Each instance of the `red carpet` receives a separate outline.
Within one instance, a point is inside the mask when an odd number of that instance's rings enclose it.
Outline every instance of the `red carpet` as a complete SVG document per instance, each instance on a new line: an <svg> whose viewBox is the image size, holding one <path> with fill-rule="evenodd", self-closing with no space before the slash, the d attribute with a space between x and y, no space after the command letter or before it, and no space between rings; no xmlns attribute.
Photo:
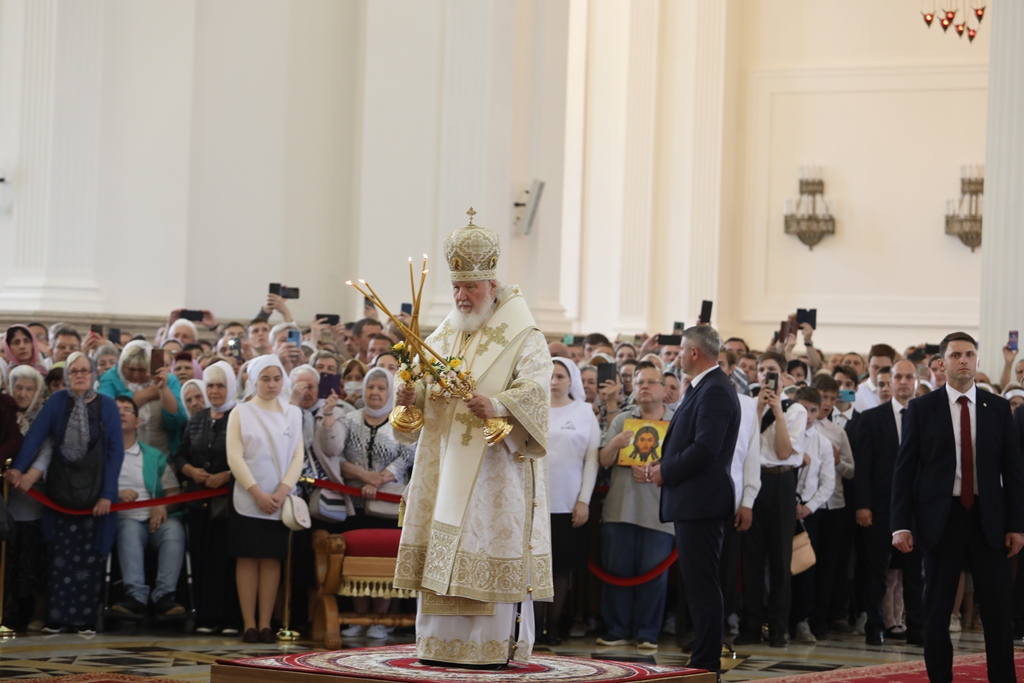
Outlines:
<svg viewBox="0 0 1024 683"><path fill-rule="evenodd" d="M837 669L832 671L812 673L782 678L768 679L773 683L927 683L928 679L923 659L914 661L867 667ZM988 682L984 653L954 657L953 678L957 683ZM1024 680L1024 654L1017 652L1015 657L1018 680Z"/></svg>
<svg viewBox="0 0 1024 683"><path fill-rule="evenodd" d="M219 679L218 672L224 672L228 668L268 669L283 673L315 674L364 679L424 683L480 683L538 683L552 681L560 683L619 683L641 681L665 681L705 672L700 670L666 666L556 656L534 655L528 665L513 663L502 671L478 671L425 667L418 663L414 644L357 649L282 655L234 660L219 660L213 670L211 680L215 683ZM257 674L251 671L247 674L256 679Z"/></svg>

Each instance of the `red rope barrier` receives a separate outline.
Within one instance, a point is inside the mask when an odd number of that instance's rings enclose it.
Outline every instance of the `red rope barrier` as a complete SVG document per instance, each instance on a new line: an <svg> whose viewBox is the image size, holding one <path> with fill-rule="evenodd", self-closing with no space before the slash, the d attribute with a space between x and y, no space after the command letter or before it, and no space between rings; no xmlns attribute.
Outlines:
<svg viewBox="0 0 1024 683"><path fill-rule="evenodd" d="M316 479L314 481L306 480L306 482L316 487L330 490L358 497L363 497L362 489L332 482L328 480ZM378 491L376 495L376 499L384 502L401 502L402 498L400 495L387 493Z"/></svg>
<svg viewBox="0 0 1024 683"><path fill-rule="evenodd" d="M229 485L215 489L210 489L147 500L112 504L110 511L115 512L155 506L191 502L226 495L230 490ZM73 515L92 515L92 509L78 510L72 510L59 505L40 492L34 489L29 489L26 494L46 506L58 512ZM314 486L358 497L363 497L362 489L335 483L327 480L317 479L309 482ZM385 502L400 502L402 499L400 495L378 492L376 498Z"/></svg>
<svg viewBox="0 0 1024 683"><path fill-rule="evenodd" d="M190 502L227 495L231 487L226 486L220 488L204 490L167 496L155 499L151 499L126 503L116 503L111 505L110 512L116 512L155 506ZM46 506L60 513L72 515L92 515L92 508L81 510L72 510L59 505L40 492L34 489L29 489L26 493L31 497Z"/></svg>
<svg viewBox="0 0 1024 683"><path fill-rule="evenodd" d="M674 564L678 557L677 549L673 549L669 555L659 564L651 570L641 575L629 578L617 577L604 572L593 560L588 560L588 565L591 572L599 579L605 582L616 586L625 587L633 587L651 581L666 571Z"/></svg>

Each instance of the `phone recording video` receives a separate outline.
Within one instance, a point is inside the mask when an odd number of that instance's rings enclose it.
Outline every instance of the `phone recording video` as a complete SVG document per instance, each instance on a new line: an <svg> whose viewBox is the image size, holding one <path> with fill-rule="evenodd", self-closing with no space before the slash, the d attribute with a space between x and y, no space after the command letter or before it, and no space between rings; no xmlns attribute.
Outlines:
<svg viewBox="0 0 1024 683"><path fill-rule="evenodd" d="M340 315L336 314L331 314L317 313L314 319L319 320L326 319L326 324L332 327L337 326L340 322Z"/></svg>
<svg viewBox="0 0 1024 683"><path fill-rule="evenodd" d="M330 397L332 392L340 397L341 393L341 375L337 374L329 374L323 373L320 378L318 392L318 399L326 399Z"/></svg>
<svg viewBox="0 0 1024 683"><path fill-rule="evenodd" d="M618 382L618 371L615 363L608 362L597 365L597 373L598 387L600 387L607 381Z"/></svg>

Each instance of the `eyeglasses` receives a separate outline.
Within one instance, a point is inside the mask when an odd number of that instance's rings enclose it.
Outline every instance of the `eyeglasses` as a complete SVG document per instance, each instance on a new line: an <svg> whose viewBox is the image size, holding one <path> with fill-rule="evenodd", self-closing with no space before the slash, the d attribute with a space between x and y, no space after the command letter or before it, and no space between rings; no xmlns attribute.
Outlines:
<svg viewBox="0 0 1024 683"><path fill-rule="evenodd" d="M91 375L91 370L82 368L80 369L76 369L68 370L68 375L70 376L87 375Z"/></svg>

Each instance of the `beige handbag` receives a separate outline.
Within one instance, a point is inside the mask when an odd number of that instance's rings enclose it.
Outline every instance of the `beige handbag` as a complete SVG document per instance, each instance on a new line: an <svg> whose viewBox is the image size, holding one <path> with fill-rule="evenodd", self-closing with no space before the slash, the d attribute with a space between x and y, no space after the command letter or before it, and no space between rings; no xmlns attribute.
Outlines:
<svg viewBox="0 0 1024 683"><path fill-rule="evenodd" d="M816 557L808 533L804 530L794 536L793 541L791 563L791 574L796 575L805 571L815 565L816 561Z"/></svg>
<svg viewBox="0 0 1024 683"><path fill-rule="evenodd" d="M383 501L376 499L371 500L364 500L364 507L365 513L369 516L398 520L400 503ZM402 495L405 489L404 485L394 482L390 482L378 488L378 493L385 493L397 495Z"/></svg>
<svg viewBox="0 0 1024 683"><path fill-rule="evenodd" d="M299 531L311 528L311 521L310 512L306 501L299 496L295 495L288 495L283 501L281 509L281 519L285 526L293 531Z"/></svg>

